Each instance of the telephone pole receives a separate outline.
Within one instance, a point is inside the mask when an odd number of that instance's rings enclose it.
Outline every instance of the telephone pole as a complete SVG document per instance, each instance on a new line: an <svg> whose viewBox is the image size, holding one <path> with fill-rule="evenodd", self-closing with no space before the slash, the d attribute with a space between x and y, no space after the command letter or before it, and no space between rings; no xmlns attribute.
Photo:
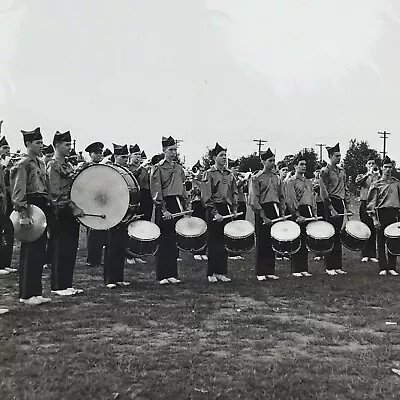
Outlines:
<svg viewBox="0 0 400 400"><path fill-rule="evenodd" d="M178 145L184 141L181 139L176 139L175 141L178 147L180 146Z"/></svg>
<svg viewBox="0 0 400 400"><path fill-rule="evenodd" d="M379 135L383 135L381 136L380 136L383 140L383 150L384 151L380 152L383 156L384 159L386 155L386 143L388 135L390 135L390 133L385 131L382 132L378 132Z"/></svg>
<svg viewBox="0 0 400 400"><path fill-rule="evenodd" d="M73 149L75 152L76 146L76 139L74 139L73 142Z"/></svg>
<svg viewBox="0 0 400 400"><path fill-rule="evenodd" d="M265 142L266 144L267 142L267 140L259 139L257 140L253 140L253 142L256 142L258 147L258 154L260 157L261 153L261 148Z"/></svg>
<svg viewBox="0 0 400 400"><path fill-rule="evenodd" d="M322 150L323 146L327 146L325 145L327 144L319 143L315 145L320 148L320 162L322 162Z"/></svg>

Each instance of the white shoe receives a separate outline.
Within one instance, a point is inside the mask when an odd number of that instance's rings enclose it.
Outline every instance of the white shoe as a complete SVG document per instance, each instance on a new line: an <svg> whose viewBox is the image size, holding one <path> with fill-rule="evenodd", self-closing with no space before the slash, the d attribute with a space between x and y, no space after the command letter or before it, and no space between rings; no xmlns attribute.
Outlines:
<svg viewBox="0 0 400 400"><path fill-rule="evenodd" d="M303 271L301 274L306 277L310 277L313 275L311 274L307 271Z"/></svg>
<svg viewBox="0 0 400 400"><path fill-rule="evenodd" d="M343 275L348 273L346 272L341 269L337 269L334 271L338 274L342 274Z"/></svg>
<svg viewBox="0 0 400 400"><path fill-rule="evenodd" d="M116 288L118 286L116 284L112 283L108 284L105 286L110 289Z"/></svg>
<svg viewBox="0 0 400 400"><path fill-rule="evenodd" d="M267 278L274 280L278 280L279 278L279 277L273 274L271 275L266 275Z"/></svg>
<svg viewBox="0 0 400 400"><path fill-rule="evenodd" d="M181 283L181 280L177 279L174 277L169 277L171 278L167 278L170 283L175 284Z"/></svg>
<svg viewBox="0 0 400 400"><path fill-rule="evenodd" d="M361 262L368 262L369 258L367 257L363 257L361 260Z"/></svg>
<svg viewBox="0 0 400 400"><path fill-rule="evenodd" d="M385 276L387 273L387 271L385 270L381 270L378 275L381 276Z"/></svg>
<svg viewBox="0 0 400 400"><path fill-rule="evenodd" d="M177 258L177 261L180 262L183 260L181 258Z"/></svg>
<svg viewBox="0 0 400 400"><path fill-rule="evenodd" d="M224 275L220 274L215 274L214 276L219 280L222 282L231 282L231 279Z"/></svg>
<svg viewBox="0 0 400 400"><path fill-rule="evenodd" d="M377 258L373 257L374 258L370 258L370 262L371 261L374 263L378 263L379 261Z"/></svg>
<svg viewBox="0 0 400 400"><path fill-rule="evenodd" d="M259 281L263 281L267 280L266 276L264 275L259 276L261 275L257 275L257 280Z"/></svg>
<svg viewBox="0 0 400 400"><path fill-rule="evenodd" d="M283 258L281 257L276 257L276 260L281 261L279 260L283 260Z"/></svg>
<svg viewBox="0 0 400 400"><path fill-rule="evenodd" d="M42 296L37 296L35 297L41 301L41 303L46 303L51 302L51 298L47 298Z"/></svg>
<svg viewBox="0 0 400 400"><path fill-rule="evenodd" d="M320 261L322 257L320 256L316 256L315 258L314 256L314 261Z"/></svg>
<svg viewBox="0 0 400 400"><path fill-rule="evenodd" d="M170 283L168 279L163 279L159 281L159 284L162 285L169 284Z"/></svg>
<svg viewBox="0 0 400 400"><path fill-rule="evenodd" d="M6 275L10 273L10 272L5 269L0 269L0 275Z"/></svg>
<svg viewBox="0 0 400 400"><path fill-rule="evenodd" d="M51 265L49 264L44 264L43 267L43 269L47 269L51 267Z"/></svg>
<svg viewBox="0 0 400 400"><path fill-rule="evenodd" d="M214 276L216 275L211 275L213 276L208 276L208 282L210 283L214 283L218 282L218 279Z"/></svg>
<svg viewBox="0 0 400 400"><path fill-rule="evenodd" d="M4 269L10 273L13 273L18 272L18 269L13 268L9 267L5 267Z"/></svg>
<svg viewBox="0 0 400 400"><path fill-rule="evenodd" d="M73 295L77 294L81 294L83 293L83 289L79 289L71 287L72 288L69 288L65 289L71 292L72 292Z"/></svg>
<svg viewBox="0 0 400 400"><path fill-rule="evenodd" d="M120 281L122 282L118 282L116 283L117 285L118 286L125 287L130 285L130 282Z"/></svg>
<svg viewBox="0 0 400 400"><path fill-rule="evenodd" d="M283 260L288 261L291 259L287 257L283 257Z"/></svg>
<svg viewBox="0 0 400 400"><path fill-rule="evenodd" d="M76 294L71 291L67 289L63 289L65 290L51 290L51 293L54 294L61 296L74 296L72 295Z"/></svg>
<svg viewBox="0 0 400 400"><path fill-rule="evenodd" d="M202 255L202 259L206 261L208 260L208 256L206 255Z"/></svg>
<svg viewBox="0 0 400 400"><path fill-rule="evenodd" d="M3 314L10 312L9 311L9 309L5 308L0 308L0 315Z"/></svg>
<svg viewBox="0 0 400 400"><path fill-rule="evenodd" d="M194 255L194 259L197 260L202 260L203 259L201 255Z"/></svg>
<svg viewBox="0 0 400 400"><path fill-rule="evenodd" d="M36 296L32 296L32 297L28 299L24 299L20 298L19 301L22 303L29 305L38 305L42 304L41 300L37 297Z"/></svg>
<svg viewBox="0 0 400 400"><path fill-rule="evenodd" d="M303 276L302 273L292 273L292 276L297 277L302 277Z"/></svg>
<svg viewBox="0 0 400 400"><path fill-rule="evenodd" d="M398 272L392 269L387 271L390 273L388 274L391 274L393 276L397 276L400 274Z"/></svg>
<svg viewBox="0 0 400 400"><path fill-rule="evenodd" d="M135 261L139 264L145 264L148 263L144 260L140 258L136 258Z"/></svg>
<svg viewBox="0 0 400 400"><path fill-rule="evenodd" d="M337 272L334 270L333 269L331 270L326 269L325 271L328 275L332 276L337 275Z"/></svg>
<svg viewBox="0 0 400 400"><path fill-rule="evenodd" d="M132 265L136 263L135 259L133 258L127 258L126 260L127 264Z"/></svg>
<svg viewBox="0 0 400 400"><path fill-rule="evenodd" d="M237 260L237 256L229 256L228 259L233 260Z"/></svg>

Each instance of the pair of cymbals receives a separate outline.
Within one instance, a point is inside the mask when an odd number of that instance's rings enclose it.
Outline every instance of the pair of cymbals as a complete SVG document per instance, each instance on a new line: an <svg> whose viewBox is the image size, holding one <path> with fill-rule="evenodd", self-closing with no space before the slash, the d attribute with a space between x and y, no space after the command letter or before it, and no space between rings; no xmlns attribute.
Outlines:
<svg viewBox="0 0 400 400"><path fill-rule="evenodd" d="M20 213L16 211L13 211L10 216L10 220L11 220L14 227L14 235L16 239L22 242L31 242L36 240L40 238L44 232L47 226L47 222L46 217L44 213L38 206L32 205L28 205L27 212L27 217L32 219L32 224L27 226L22 226L20 223Z"/></svg>

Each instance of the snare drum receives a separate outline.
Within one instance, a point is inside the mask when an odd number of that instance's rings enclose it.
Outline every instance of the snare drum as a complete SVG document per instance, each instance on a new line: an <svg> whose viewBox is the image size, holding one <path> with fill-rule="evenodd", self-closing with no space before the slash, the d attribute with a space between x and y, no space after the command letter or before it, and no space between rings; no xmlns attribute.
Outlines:
<svg viewBox="0 0 400 400"><path fill-rule="evenodd" d="M272 246L273 250L281 254L286 255L291 255L295 253L300 250L301 244L301 229L299 225L295 222L286 220L287 221L276 222L271 228L271 232Z"/></svg>
<svg viewBox="0 0 400 400"><path fill-rule="evenodd" d="M387 226L384 231L384 235L386 240L386 244L388 252L396 256L400 256L400 222L396 222Z"/></svg>
<svg viewBox="0 0 400 400"><path fill-rule="evenodd" d="M344 247L350 250L355 251L362 251L366 246L367 242L371 235L371 231L367 225L360 221L352 220L347 222L345 228L341 232L341 241Z"/></svg>
<svg viewBox="0 0 400 400"><path fill-rule="evenodd" d="M226 250L230 253L237 253L248 252L253 249L255 243L255 239L254 228L253 224L246 220L236 220L226 224L224 228L225 246Z"/></svg>
<svg viewBox="0 0 400 400"><path fill-rule="evenodd" d="M199 218L195 217L185 217L180 219L176 223L175 228L177 239L177 247L181 250L185 251L198 252L202 250L206 247L207 241L207 225L205 221Z"/></svg>
<svg viewBox="0 0 400 400"><path fill-rule="evenodd" d="M92 164L80 171L75 178L71 186L70 195L71 200L86 213L100 215L104 214L105 218L90 216L78 217L79 221L84 225L92 229L99 230L106 230L112 228L123 221L128 222L130 217L134 214L139 205L140 193L138 184L136 180L129 170L121 166L113 164Z"/></svg>
<svg viewBox="0 0 400 400"><path fill-rule="evenodd" d="M334 244L334 240L335 230L332 224L325 221L313 221L308 224L306 228L305 244L308 250L313 251L319 254L322 253L327 253L332 251Z"/></svg>
<svg viewBox="0 0 400 400"><path fill-rule="evenodd" d="M160 229L157 225L149 221L142 220L132 222L128 226L128 233L129 239L127 251L130 255L137 256L153 256L157 252L158 248L158 240L161 234Z"/></svg>

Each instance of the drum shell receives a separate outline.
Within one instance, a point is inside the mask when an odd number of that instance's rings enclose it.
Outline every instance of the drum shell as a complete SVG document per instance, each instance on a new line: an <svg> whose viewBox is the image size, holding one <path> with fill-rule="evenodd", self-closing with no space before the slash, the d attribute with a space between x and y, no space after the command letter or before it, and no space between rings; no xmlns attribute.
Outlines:
<svg viewBox="0 0 400 400"><path fill-rule="evenodd" d="M155 255L158 249L159 243L159 239L149 240L142 240L135 238L130 237L128 240L128 245L127 252L131 255L142 257L151 256Z"/></svg>
<svg viewBox="0 0 400 400"><path fill-rule="evenodd" d="M328 253L333 250L334 244L334 235L330 238L323 238L325 239L318 238L318 239L305 235L305 244L308 250L314 252L323 254Z"/></svg>
<svg viewBox="0 0 400 400"><path fill-rule="evenodd" d="M273 250L278 253L285 255L291 255L296 253L300 250L301 244L301 236L299 236L299 237L291 241L280 241L275 238L271 237L272 245Z"/></svg>
<svg viewBox="0 0 400 400"><path fill-rule="evenodd" d="M365 239L357 238L351 235L344 229L341 232L341 242L343 246L349 250L354 251L361 251L365 249L367 242L368 239Z"/></svg>
<svg viewBox="0 0 400 400"><path fill-rule="evenodd" d="M396 256L400 256L400 237L396 238L392 237L385 237L387 249L389 253Z"/></svg>
<svg viewBox="0 0 400 400"><path fill-rule="evenodd" d="M190 237L186 236L183 235L178 232L176 232L176 240L177 246L180 250L184 251L197 252L204 250L207 244L207 241L208 235L206 230L205 232L198 236L194 236Z"/></svg>
<svg viewBox="0 0 400 400"><path fill-rule="evenodd" d="M253 233L245 237L240 238L236 238L230 237L225 235L225 249L226 249L228 253L242 253L249 252L254 248L255 244L255 234Z"/></svg>

